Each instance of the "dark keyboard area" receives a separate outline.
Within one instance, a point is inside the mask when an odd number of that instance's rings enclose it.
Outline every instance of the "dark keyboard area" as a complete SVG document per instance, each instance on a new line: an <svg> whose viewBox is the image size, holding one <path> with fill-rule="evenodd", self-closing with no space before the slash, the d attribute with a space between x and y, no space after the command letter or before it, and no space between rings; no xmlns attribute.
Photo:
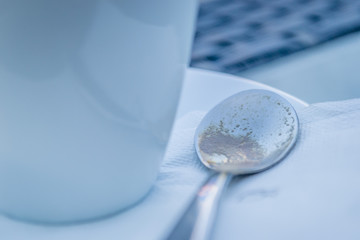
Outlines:
<svg viewBox="0 0 360 240"><path fill-rule="evenodd" d="M195 38L192 53L191 66L199 68L235 74L269 62L302 50L310 48L334 39L360 30L360 0L211 0L200 2Z"/></svg>

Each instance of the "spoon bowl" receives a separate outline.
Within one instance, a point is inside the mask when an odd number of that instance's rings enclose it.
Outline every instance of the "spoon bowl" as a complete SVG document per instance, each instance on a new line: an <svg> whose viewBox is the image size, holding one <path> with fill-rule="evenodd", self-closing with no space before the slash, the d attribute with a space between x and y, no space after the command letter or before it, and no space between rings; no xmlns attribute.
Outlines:
<svg viewBox="0 0 360 240"><path fill-rule="evenodd" d="M204 165L218 173L211 176L200 189L195 197L167 239L172 240L179 239L204 240L209 238L219 202L220 197L233 175L250 174L263 171L271 167L284 158L294 145L298 134L299 124L296 112L290 103L282 97L270 91L254 89L238 93L224 100L207 113L199 125L195 133L195 146L197 154Z"/></svg>
<svg viewBox="0 0 360 240"><path fill-rule="evenodd" d="M233 174L248 174L262 171L270 167L282 159L294 144L298 133L298 120L296 112L289 102L277 94L270 91L262 90L247 90L234 95L224 100L211 110L203 119L196 130L195 137L195 147L198 155L203 164L209 168L221 172L227 172Z"/></svg>

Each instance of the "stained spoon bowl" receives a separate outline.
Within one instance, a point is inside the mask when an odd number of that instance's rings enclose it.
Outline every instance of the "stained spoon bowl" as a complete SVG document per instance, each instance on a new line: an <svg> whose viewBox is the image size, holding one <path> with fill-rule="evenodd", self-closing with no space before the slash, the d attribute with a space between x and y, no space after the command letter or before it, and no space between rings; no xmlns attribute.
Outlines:
<svg viewBox="0 0 360 240"><path fill-rule="evenodd" d="M227 172L235 175L242 174L248 174L262 171L270 167L282 159L289 151L295 143L298 132L298 120L296 112L290 103L282 97L270 91L264 90L247 90L234 95L224 100L211 110L203 119L196 130L195 137L195 147L198 155L203 164L209 168L221 172Z"/></svg>
<svg viewBox="0 0 360 240"><path fill-rule="evenodd" d="M220 197L233 175L251 174L263 171L273 166L283 159L295 144L299 129L298 117L292 105L284 98L270 91L254 89L238 93L224 100L210 110L200 123L195 133L195 147L202 164L218 173L211 176L200 189L195 197L168 237L168 240L186 239L197 240L204 240L209 239L219 203Z"/></svg>

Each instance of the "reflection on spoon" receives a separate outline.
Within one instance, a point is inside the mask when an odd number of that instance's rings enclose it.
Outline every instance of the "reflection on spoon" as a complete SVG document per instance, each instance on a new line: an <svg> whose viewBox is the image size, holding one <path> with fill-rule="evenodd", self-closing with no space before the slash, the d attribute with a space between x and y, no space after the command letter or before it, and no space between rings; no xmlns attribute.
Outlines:
<svg viewBox="0 0 360 240"><path fill-rule="evenodd" d="M226 99L213 108L202 120L195 133L195 145L198 156L203 164L217 173L210 177L200 189L192 202L167 239L208 239L210 235L221 193L234 175L242 175L255 173L263 171L278 163L288 153L295 143L297 138L299 125L296 112L289 102L280 96L272 92L264 90L247 90L234 95Z"/></svg>

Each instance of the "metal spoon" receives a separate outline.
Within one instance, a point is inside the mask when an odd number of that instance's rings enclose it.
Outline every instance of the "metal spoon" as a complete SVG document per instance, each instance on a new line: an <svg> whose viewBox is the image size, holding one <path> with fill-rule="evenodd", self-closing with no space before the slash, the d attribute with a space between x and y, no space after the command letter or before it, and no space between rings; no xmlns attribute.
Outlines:
<svg viewBox="0 0 360 240"><path fill-rule="evenodd" d="M257 173L265 170L282 160L295 143L298 133L298 120L296 112L290 103L282 97L270 91L254 89L238 93L226 99L213 108L202 120L195 133L195 145L197 153L202 163L207 167L218 172L209 178L201 188L167 239L175 240L180 239L202 240L209 239L221 194L231 180L232 176Z"/></svg>

